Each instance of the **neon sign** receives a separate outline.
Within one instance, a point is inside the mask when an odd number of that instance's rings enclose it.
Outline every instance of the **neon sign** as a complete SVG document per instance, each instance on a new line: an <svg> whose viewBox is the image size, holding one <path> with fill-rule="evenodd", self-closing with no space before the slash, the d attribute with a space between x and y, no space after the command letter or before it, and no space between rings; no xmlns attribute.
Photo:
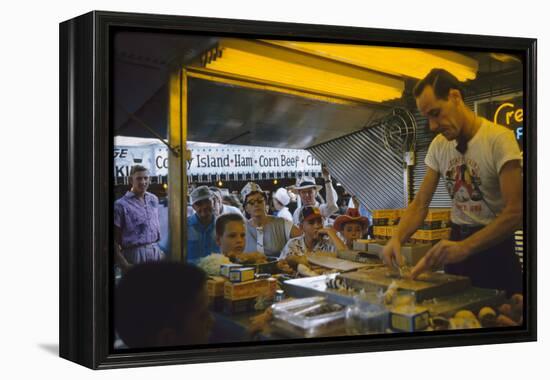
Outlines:
<svg viewBox="0 0 550 380"><path fill-rule="evenodd" d="M495 124L499 124L504 125L511 128L514 128L514 124L523 124L523 107L518 107L512 103L507 102L502 104L496 109L493 120ZM515 128L516 139L519 140L523 137L523 126Z"/></svg>

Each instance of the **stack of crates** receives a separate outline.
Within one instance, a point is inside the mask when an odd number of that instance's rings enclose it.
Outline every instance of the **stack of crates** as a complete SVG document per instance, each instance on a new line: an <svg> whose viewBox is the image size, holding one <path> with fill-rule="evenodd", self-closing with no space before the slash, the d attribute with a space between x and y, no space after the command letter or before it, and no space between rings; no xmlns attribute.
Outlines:
<svg viewBox="0 0 550 380"><path fill-rule="evenodd" d="M411 242L428 243L432 244L442 239L448 239L450 236L450 214L451 210L448 208L430 208L423 224L416 233L411 236ZM388 240L393 236L404 210L402 209L383 209L381 210L373 210L373 234L375 239L382 240Z"/></svg>
<svg viewBox="0 0 550 380"><path fill-rule="evenodd" d="M393 234L394 229L398 224L403 211L404 210L398 209L384 209L380 210L373 210L372 217L373 215L373 234L375 239L386 240L390 238Z"/></svg>
<svg viewBox="0 0 550 380"><path fill-rule="evenodd" d="M416 233L411 236L411 240L422 243L430 243L432 244L442 239L449 239L451 230L450 225L450 218L451 210L448 208L431 208L428 212L423 224L417 231Z"/></svg>

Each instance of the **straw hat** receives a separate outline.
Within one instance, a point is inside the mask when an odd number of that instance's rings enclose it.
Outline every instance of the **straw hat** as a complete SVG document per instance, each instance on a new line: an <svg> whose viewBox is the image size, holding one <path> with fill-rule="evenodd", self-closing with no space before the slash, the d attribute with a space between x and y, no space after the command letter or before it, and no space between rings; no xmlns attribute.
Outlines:
<svg viewBox="0 0 550 380"><path fill-rule="evenodd" d="M315 179L312 177L308 176L304 176L302 177L297 179L296 186L292 187L294 191L298 191L303 189L314 188L318 191L322 190L322 186L318 185L316 185Z"/></svg>

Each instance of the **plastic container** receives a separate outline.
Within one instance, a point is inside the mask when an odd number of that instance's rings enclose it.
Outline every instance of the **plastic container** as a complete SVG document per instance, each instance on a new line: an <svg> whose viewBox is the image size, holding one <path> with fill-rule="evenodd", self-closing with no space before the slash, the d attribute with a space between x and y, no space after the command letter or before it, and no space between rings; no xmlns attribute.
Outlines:
<svg viewBox="0 0 550 380"><path fill-rule="evenodd" d="M341 305L327 302L324 297L310 297L278 303L272 306L273 312L273 324L274 330L281 334L292 337L302 337L306 338L327 336L340 335L345 334L345 308Z"/></svg>
<svg viewBox="0 0 550 380"><path fill-rule="evenodd" d="M361 335L385 333L389 326L389 311L382 305L374 303L370 303L359 297L355 297L355 303L346 308L346 332L350 335Z"/></svg>

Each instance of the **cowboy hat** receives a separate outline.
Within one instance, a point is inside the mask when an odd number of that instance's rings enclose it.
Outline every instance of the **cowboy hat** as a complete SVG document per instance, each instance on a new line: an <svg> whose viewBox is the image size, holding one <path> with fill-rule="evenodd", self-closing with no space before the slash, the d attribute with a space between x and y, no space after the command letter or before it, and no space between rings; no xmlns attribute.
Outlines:
<svg viewBox="0 0 550 380"><path fill-rule="evenodd" d="M360 215L358 209L354 208L348 208L346 214L341 216L337 217L333 224L333 228L338 231L341 231L345 223L352 222L360 223L364 229L369 226L369 219Z"/></svg>

